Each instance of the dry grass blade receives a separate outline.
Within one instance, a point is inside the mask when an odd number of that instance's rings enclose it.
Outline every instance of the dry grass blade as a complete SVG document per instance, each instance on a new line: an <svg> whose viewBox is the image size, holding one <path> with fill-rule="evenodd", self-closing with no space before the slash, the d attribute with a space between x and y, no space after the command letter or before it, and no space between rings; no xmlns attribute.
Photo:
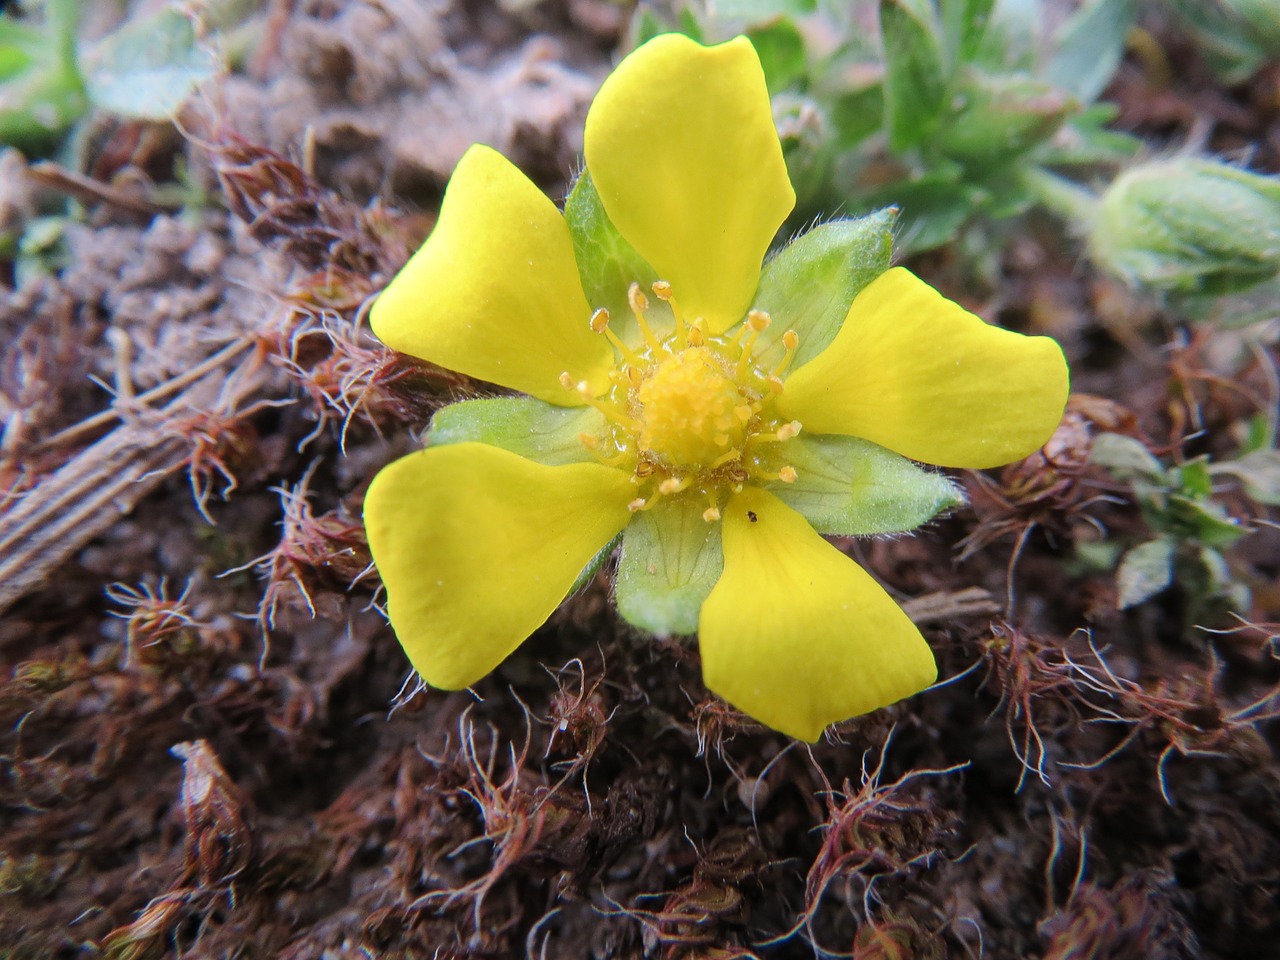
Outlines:
<svg viewBox="0 0 1280 960"><path fill-rule="evenodd" d="M193 384L158 411L143 410L88 447L13 502L0 519L0 613L43 582L72 555L133 510L148 493L191 462L191 443L185 436L164 430L164 425L195 414L213 413L225 420L237 412L260 387L264 369L256 353L244 359L231 375L219 368Z"/></svg>

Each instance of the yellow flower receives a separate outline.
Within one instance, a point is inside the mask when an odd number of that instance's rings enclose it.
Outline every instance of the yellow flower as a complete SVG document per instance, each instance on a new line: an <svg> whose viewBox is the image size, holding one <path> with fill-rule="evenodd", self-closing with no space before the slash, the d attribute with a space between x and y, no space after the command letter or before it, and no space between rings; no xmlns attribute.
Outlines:
<svg viewBox="0 0 1280 960"><path fill-rule="evenodd" d="M816 740L827 724L889 704L929 686L937 674L931 652L917 629L873 579L820 535L882 533L910 529L960 499L946 479L903 458L949 467L988 468L1028 455L1051 436L1066 402L1067 369L1057 344L991 327L899 268L878 267L849 305L854 267L832 257L833 243L862 229L856 221L835 221L792 244L762 267L763 257L794 203L758 58L747 39L708 48L669 34L641 46L606 80L587 117L585 173L562 215L512 164L487 147L472 147L449 182L435 231L373 306L372 328L390 347L528 395L456 403L436 414L426 448L385 467L367 491L365 521L395 631L417 672L431 686L456 690L479 681L540 626L622 535L617 587L620 614L653 633L697 633L707 687L762 723L799 738ZM809 282L828 261L838 262L840 282Z"/></svg>

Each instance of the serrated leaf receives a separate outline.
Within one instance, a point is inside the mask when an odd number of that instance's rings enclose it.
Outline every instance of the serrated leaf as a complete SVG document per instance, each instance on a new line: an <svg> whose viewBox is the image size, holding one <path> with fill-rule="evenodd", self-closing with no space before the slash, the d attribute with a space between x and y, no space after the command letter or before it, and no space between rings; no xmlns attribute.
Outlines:
<svg viewBox="0 0 1280 960"><path fill-rule="evenodd" d="M657 636L688 635L696 632L702 604L719 578L723 567L720 524L706 522L702 515L707 506L706 501L691 494L662 500L651 509L639 512L625 530L615 583L618 613L631 624Z"/></svg>
<svg viewBox="0 0 1280 960"><path fill-rule="evenodd" d="M1045 74L1047 80L1085 103L1095 100L1113 76L1123 55L1126 41L1137 14L1137 0L1086 0L1058 34L1055 52L1047 67Z"/></svg>
<svg viewBox="0 0 1280 960"><path fill-rule="evenodd" d="M443 407L433 417L426 437L428 444L441 445L474 441L489 444L549 466L593 461L593 456L578 439L581 433L602 434L604 417L591 407L557 407L531 397L499 397L464 401Z"/></svg>
<svg viewBox="0 0 1280 960"><path fill-rule="evenodd" d="M768 312L774 321L757 341L756 354L762 367L770 367L782 357L781 336L789 329L796 329L800 340L790 368L797 369L828 346L845 320L856 293L890 267L896 210L885 209L861 218L833 221L817 226L778 251L764 265L753 308Z"/></svg>
<svg viewBox="0 0 1280 960"><path fill-rule="evenodd" d="M1143 602L1166 590L1172 584L1175 543L1166 539L1157 539L1139 545L1128 551L1122 559L1117 574L1117 584L1118 590L1117 605L1119 609L1126 609Z"/></svg>
<svg viewBox="0 0 1280 960"><path fill-rule="evenodd" d="M963 493L945 475L925 469L905 458L868 441L850 437L803 434L787 442L783 458L799 474L795 483L770 482L766 487L782 501L806 517L818 532L829 535L863 536L905 532L921 526L942 511L966 502Z"/></svg>
<svg viewBox="0 0 1280 960"><path fill-rule="evenodd" d="M177 10L165 8L151 16L135 20L102 40L87 58L86 80L89 96L96 106L124 117L160 121L170 118L195 89L218 72L220 66L215 54L197 43L191 21Z"/></svg>
<svg viewBox="0 0 1280 960"><path fill-rule="evenodd" d="M891 149L903 151L920 143L934 130L943 109L947 83L947 72L943 47L934 10L928 0L880 0L880 22L885 64L884 94L886 119Z"/></svg>

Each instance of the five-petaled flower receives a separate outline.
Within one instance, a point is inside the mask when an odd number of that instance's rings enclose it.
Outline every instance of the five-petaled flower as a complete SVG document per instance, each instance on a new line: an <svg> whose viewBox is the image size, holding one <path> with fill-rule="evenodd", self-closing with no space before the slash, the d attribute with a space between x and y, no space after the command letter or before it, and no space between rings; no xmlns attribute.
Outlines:
<svg viewBox="0 0 1280 960"><path fill-rule="evenodd" d="M622 540L615 590L622 617L654 634L697 634L706 687L759 721L798 738L817 739L827 724L881 707L925 688L937 675L931 651L914 625L869 575L821 536L896 532L914 527L961 498L947 479L912 463L983 469L1024 457L1048 439L1060 419L1067 393L1067 367L1054 341L1001 330L951 303L903 269L888 269L888 234L852 220L824 224L761 263L794 202L758 58L747 39L710 47L665 34L637 49L607 79L589 111L585 133L586 169L562 213L508 161L486 146L472 147L452 175L434 233L375 303L370 320L377 335L394 349L529 395L465 401L437 413L424 449L384 467L368 489L364 517L393 627L418 673L431 686L454 690L473 684L509 655ZM852 262L840 247L883 234L884 263Z"/></svg>

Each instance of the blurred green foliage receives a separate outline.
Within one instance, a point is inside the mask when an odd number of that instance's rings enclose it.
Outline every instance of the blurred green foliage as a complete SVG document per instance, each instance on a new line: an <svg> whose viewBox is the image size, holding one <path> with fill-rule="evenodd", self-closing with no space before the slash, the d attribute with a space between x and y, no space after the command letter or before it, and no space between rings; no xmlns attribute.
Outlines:
<svg viewBox="0 0 1280 960"><path fill-rule="evenodd" d="M26 4L27 14L0 17L0 145L17 147L30 155L46 155L55 150L69 129L93 107L124 118L159 121L169 118L198 85L218 73L220 61L207 44L199 42L191 16L169 6L127 21L117 30L88 45L78 43L77 32L83 7L79 0L47 0L42 4Z"/></svg>

